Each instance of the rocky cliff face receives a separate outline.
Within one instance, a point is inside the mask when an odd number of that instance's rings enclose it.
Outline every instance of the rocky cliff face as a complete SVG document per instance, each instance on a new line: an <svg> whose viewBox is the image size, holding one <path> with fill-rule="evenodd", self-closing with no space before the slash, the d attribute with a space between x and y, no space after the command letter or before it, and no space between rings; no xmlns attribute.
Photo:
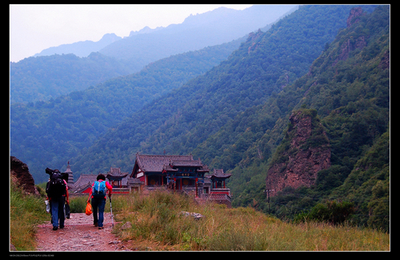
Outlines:
<svg viewBox="0 0 400 260"><path fill-rule="evenodd" d="M26 193L35 194L39 194L35 186L34 180L31 174L30 173L27 165L12 155L10 158L11 169L10 167L10 176L15 177L19 185L23 188Z"/></svg>
<svg viewBox="0 0 400 260"><path fill-rule="evenodd" d="M357 7L350 10L350 14L347 20L347 28L358 22L359 22L359 16L364 15L364 13L361 7Z"/></svg>
<svg viewBox="0 0 400 260"><path fill-rule="evenodd" d="M340 51L339 55L333 63L332 65L334 68L339 61L340 60L345 60L349 57L349 53L354 50L357 49L362 49L367 46L366 40L366 36L364 35L357 36L359 37L349 39L346 41L344 41L340 47ZM355 24L359 22L362 15L365 15L361 7L359 7L351 9L350 14L347 20L347 28L348 28Z"/></svg>
<svg viewBox="0 0 400 260"><path fill-rule="evenodd" d="M251 46L248 49L248 54L250 54L250 52L254 51L258 48L258 44L256 44L256 40L262 36L263 34L263 32L259 29L256 33L252 32L249 35L246 41L247 42L252 42Z"/></svg>
<svg viewBox="0 0 400 260"><path fill-rule="evenodd" d="M268 171L266 181L266 188L272 191L269 196L274 196L278 192L288 186L295 188L303 186L309 187L315 183L319 171L330 167L331 153L328 139L325 132L316 115L316 110L310 109L301 109L292 113L288 129L282 142L275 153Z"/></svg>

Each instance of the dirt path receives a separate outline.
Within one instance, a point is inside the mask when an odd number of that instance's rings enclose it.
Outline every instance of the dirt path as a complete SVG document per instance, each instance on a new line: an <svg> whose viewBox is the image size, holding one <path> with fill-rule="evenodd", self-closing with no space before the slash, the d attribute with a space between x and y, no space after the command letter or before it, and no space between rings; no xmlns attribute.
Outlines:
<svg viewBox="0 0 400 260"><path fill-rule="evenodd" d="M112 227L111 222L110 213L105 213L104 222L104 229L100 230L93 225L93 215L88 216L84 213L71 213L70 219L66 219L64 229L58 229L57 231L53 231L50 221L38 226L36 238L37 244L37 251L131 251L128 248L126 243L120 241L115 235L111 233Z"/></svg>

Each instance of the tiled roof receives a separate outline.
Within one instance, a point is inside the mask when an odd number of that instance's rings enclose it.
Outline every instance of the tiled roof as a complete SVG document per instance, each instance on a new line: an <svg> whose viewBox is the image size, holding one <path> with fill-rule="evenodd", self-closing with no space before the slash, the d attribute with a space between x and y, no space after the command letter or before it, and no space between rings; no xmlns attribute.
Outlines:
<svg viewBox="0 0 400 260"><path fill-rule="evenodd" d="M136 161L131 176L140 169L145 172L162 172L163 170L172 171L176 171L176 167L180 166L193 167L198 167L197 172L208 172L209 170L207 166L202 164L200 159L198 160L194 160L192 155L148 155L136 154Z"/></svg>
<svg viewBox="0 0 400 260"><path fill-rule="evenodd" d="M225 174L223 169L214 169L213 174L211 175L204 176L211 179L216 178L227 178L231 177L232 174Z"/></svg>
<svg viewBox="0 0 400 260"><path fill-rule="evenodd" d="M192 155L145 155L137 154L136 158L139 168L146 172L162 172L164 164L169 166L170 162L177 161L184 161L193 160L193 159Z"/></svg>
<svg viewBox="0 0 400 260"><path fill-rule="evenodd" d="M198 167L203 166L200 160L173 160L171 163L171 165L175 167L182 166L189 166Z"/></svg>
<svg viewBox="0 0 400 260"><path fill-rule="evenodd" d="M97 176L97 174L81 174L78 179L74 184L70 186L70 190L73 192L78 192L83 189L86 189L89 183L90 187L96 180Z"/></svg>

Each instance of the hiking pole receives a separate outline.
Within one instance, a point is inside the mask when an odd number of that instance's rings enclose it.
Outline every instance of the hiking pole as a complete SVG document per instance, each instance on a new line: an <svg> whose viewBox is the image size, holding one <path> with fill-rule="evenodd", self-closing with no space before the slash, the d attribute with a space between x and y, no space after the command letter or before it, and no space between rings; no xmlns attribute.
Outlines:
<svg viewBox="0 0 400 260"><path fill-rule="evenodd" d="M112 227L114 227L113 215L112 210L112 204L111 197L109 197L110 201L110 210L112 223Z"/></svg>

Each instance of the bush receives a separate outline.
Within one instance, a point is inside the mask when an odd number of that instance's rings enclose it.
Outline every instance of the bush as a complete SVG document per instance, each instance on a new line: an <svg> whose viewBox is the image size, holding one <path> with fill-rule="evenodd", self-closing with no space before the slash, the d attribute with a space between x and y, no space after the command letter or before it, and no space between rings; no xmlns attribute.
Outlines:
<svg viewBox="0 0 400 260"><path fill-rule="evenodd" d="M87 201L87 197L85 196L81 196L77 197L71 197L69 198L70 202L70 213L84 213L86 208Z"/></svg>
<svg viewBox="0 0 400 260"><path fill-rule="evenodd" d="M310 221L321 222L327 222L335 225L344 223L354 213L355 209L353 203L344 201L343 202L329 201L325 202L327 203L319 203L316 205L307 213L304 212L299 214L294 218L294 222Z"/></svg>

